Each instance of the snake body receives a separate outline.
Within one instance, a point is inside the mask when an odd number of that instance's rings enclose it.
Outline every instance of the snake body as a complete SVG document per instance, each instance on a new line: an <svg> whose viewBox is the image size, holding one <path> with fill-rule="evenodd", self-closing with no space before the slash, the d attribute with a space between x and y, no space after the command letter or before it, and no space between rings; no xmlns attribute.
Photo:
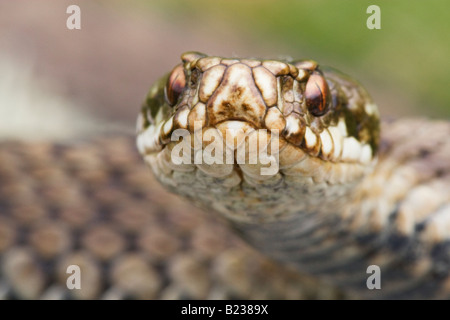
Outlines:
<svg viewBox="0 0 450 320"><path fill-rule="evenodd" d="M450 297L450 215L449 168L450 144L447 140L450 132L449 123L412 120L384 123L381 141L378 111L365 89L355 81L335 70L321 67L313 60L287 61L210 57L200 53L189 52L182 55L182 62L152 87L138 119L138 149L161 183L171 191L223 217L253 246L271 258L324 279L360 297L385 298ZM381 290L369 290L367 284L367 268L373 265L380 267L383 285Z"/></svg>
<svg viewBox="0 0 450 320"><path fill-rule="evenodd" d="M151 176L134 146L134 136L101 136L71 143L9 141L0 143L0 299L299 299L340 298L343 294L326 284L320 285L313 279L271 261L247 246L214 217L205 213L183 200L166 192ZM67 267L75 264L81 268L81 289L67 289Z"/></svg>

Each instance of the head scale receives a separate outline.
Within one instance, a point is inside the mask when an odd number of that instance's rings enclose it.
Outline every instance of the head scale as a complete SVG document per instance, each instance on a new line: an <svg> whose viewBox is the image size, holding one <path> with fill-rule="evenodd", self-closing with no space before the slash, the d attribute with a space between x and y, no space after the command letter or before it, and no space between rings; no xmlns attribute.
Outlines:
<svg viewBox="0 0 450 320"><path fill-rule="evenodd" d="M376 158L379 141L379 118L377 109L362 86L350 78L333 69L322 67L312 60L285 61L212 57L196 52L189 52L182 55L182 61L167 75L161 79L151 88L138 119L138 148L164 185L178 185L175 191L188 196L198 185L191 185L190 190L180 191L179 183L174 177L175 172L202 172L198 187L213 188L226 185L230 188L244 188L250 184L254 189L255 197L260 197L265 184L271 188L309 181L319 184L325 182L330 185L341 184L354 186L370 168ZM276 137L278 150L269 150L268 157L276 158L277 169L267 176L261 173L264 165L260 159L253 163L239 163L237 155L239 140L246 148L244 159L250 159L248 144L264 142L266 147L259 145L260 150L272 145ZM196 162L198 152L217 147L223 142L220 150L225 151L224 159L230 155L234 157L232 163ZM181 142L173 137L177 130L184 130L190 137L182 139L193 151L189 156L182 155L186 161L181 164L172 160L173 152ZM199 147L193 143L206 134L217 138L201 142ZM253 210L249 204L245 210ZM203 154L200 159L207 160Z"/></svg>

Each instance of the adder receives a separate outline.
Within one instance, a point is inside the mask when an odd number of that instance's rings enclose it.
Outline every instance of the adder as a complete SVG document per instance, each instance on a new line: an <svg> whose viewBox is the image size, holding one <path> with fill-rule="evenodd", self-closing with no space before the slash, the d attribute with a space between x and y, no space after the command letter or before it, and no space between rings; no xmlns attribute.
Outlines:
<svg viewBox="0 0 450 320"><path fill-rule="evenodd" d="M5 213L0 229L4 297L97 298L241 298L245 299L324 298L450 298L450 149L448 121L417 119L380 120L378 109L364 88L354 80L336 70L322 66L312 60L287 61L214 57L195 52L186 52L176 67L152 86L137 119L137 149L160 183L171 192L188 200L180 203L152 184L150 175L142 168L130 138L112 137L72 146L5 144L13 153L0 152L1 182L25 176L35 184L31 189L19 183L16 189L2 188L0 208ZM65 288L65 266L71 263L81 264L93 285L84 280L88 290L70 291ZM375 288L371 287L370 270L376 270L379 277ZM32 288L17 276L27 275L33 282ZM245 241L249 247L229 233L229 228ZM35 199L37 189L45 201ZM190 204L202 207L203 213L193 208Z"/></svg>

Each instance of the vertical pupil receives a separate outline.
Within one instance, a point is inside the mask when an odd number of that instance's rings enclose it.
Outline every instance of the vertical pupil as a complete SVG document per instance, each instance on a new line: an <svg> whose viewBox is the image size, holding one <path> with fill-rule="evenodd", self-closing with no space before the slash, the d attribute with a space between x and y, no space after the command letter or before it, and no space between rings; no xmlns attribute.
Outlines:
<svg viewBox="0 0 450 320"><path fill-rule="evenodd" d="M185 76L184 73L183 66L180 64L173 69L169 77L166 87L166 93L167 99L170 105L175 105L178 100L179 97L185 86L186 82Z"/></svg>

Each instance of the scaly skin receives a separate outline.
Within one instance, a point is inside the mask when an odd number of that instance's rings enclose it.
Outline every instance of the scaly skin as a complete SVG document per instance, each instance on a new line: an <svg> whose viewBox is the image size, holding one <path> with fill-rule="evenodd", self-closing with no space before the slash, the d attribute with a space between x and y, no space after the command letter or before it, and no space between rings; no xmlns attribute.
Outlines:
<svg viewBox="0 0 450 320"><path fill-rule="evenodd" d="M208 175L224 173L220 167L195 166L193 173L168 168L162 152L157 164L171 174L156 172L158 179L179 184L172 191L190 193L183 183L203 193L194 193L187 202L167 193L152 180L134 146L133 137L106 137L64 144L11 142L0 142L0 299L17 298L90 299L111 298L160 299L287 299L380 297L385 298L449 298L449 206L450 126L448 122L422 119L400 119L382 122L378 147L378 164L352 187L352 191L324 217L336 223L329 226L326 219L316 223L319 211L305 214L301 226L283 223L297 214L296 209L308 202L308 207L314 206L314 201L305 199L302 193L315 194L311 188L322 180L334 178L341 185L351 182L351 172L338 165L333 172L344 172L338 179L315 167L311 179L295 177L295 173L308 174L304 167L283 176L283 181L268 179L261 183L253 171L251 165L236 173L239 179L244 178L246 184L230 203L231 188L222 191L224 183L244 185L243 180L214 178ZM256 247L290 266L284 266L269 260L239 241L212 211L203 212L190 205L201 201L212 204ZM312 166L316 161L305 157L318 153L313 145L302 144L303 137L292 130L287 137L301 148L285 147L284 169L292 168L300 156ZM164 94L155 101L151 92L146 104L154 113L155 121L166 120L173 108L164 102ZM365 287L366 269L371 263L381 266L381 290L373 292ZM80 265L82 273L82 290L70 290L66 287L67 267L72 264ZM266 206L250 215L238 215L257 203L247 200L258 198L258 192L275 205L271 210ZM276 127L284 123L271 108L268 124ZM286 217L273 219L277 210L282 210ZM146 115L140 118L140 125L150 125ZM166 77L155 88L164 88ZM328 206L321 198L317 207ZM342 288L346 293L334 289L333 283ZM310 109L317 113L318 104L313 104ZM310 273L323 279L318 283ZM156 117L161 107L166 113Z"/></svg>
<svg viewBox="0 0 450 320"><path fill-rule="evenodd" d="M377 298L447 298L450 294L449 264L450 260L450 194L449 189L450 125L446 122L431 122L424 120L404 120L384 124L382 138L380 142L378 112L365 90L356 82L334 70L320 67L313 61L282 61L209 57L199 53L184 53L181 64L152 87L138 120L138 148L160 182L173 192L183 196L202 207L216 212L228 219L244 238L256 248L276 260L293 266L303 272L314 274L360 297ZM277 164L277 169L268 175L261 172L269 166L259 159L252 165L248 160L259 153L246 152L246 162L238 162L239 140L247 148L262 141L261 151L270 150L267 156ZM371 265L381 267L382 290L368 290L366 269ZM230 154L235 162L220 164L211 149L223 151L225 159ZM177 130L184 129L183 139L172 139ZM173 157L182 154L184 163L175 162ZM269 148L276 141L279 147L274 150Z"/></svg>
<svg viewBox="0 0 450 320"><path fill-rule="evenodd" d="M68 143L41 142L37 143L13 141L0 143L0 299L240 299L300 299L339 298L343 296L326 284L319 286L316 281L270 261L244 244L214 217L197 209L190 204L168 193L151 178L134 145L134 137L113 136ZM81 266L81 290L69 290L66 285L68 265Z"/></svg>

